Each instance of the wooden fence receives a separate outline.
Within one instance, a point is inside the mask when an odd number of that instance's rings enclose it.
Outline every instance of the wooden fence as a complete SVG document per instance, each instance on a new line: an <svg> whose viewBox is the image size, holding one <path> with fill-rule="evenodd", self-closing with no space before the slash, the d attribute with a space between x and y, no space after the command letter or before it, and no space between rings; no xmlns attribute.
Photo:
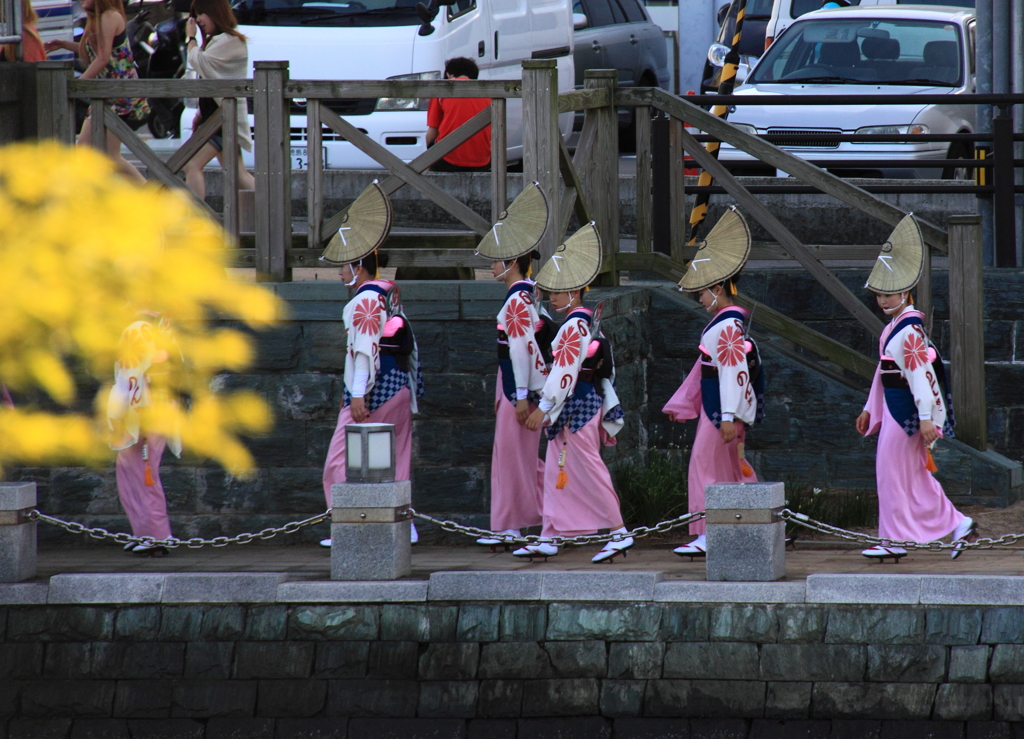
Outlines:
<svg viewBox="0 0 1024 739"><path fill-rule="evenodd" d="M472 263L473 247L506 206L506 101L522 99L524 182L536 181L556 208L540 248L545 259L563 238L574 214L579 223L595 221L603 242L602 282L617 285L620 271L649 270L678 281L696 249L686 245L684 153L712 175L741 208L778 242L778 247L759 248L770 258L788 257L797 261L875 337L884 325L821 261L822 250L804 245L685 129L686 124L744 151L812 187L893 226L906 215L898 207L719 118L682 98L655 88L618 89L615 70L587 70L584 89L559 96L555 60L523 61L521 81L349 81L289 80L287 62L256 62L253 80L73 80L68 64L44 63L38 67L36 112L51 136L70 142L73 100L92 100L94 146L103 149L108 128L148 167L150 177L170 187L185 188L178 172L221 126L217 116L206 122L165 163L102 103L106 97L222 97L224 120L234 120L237 108L252 99L257 180L255 249L239 249L237 264L255 266L260 281L288 281L292 266L314 266L327 238L338 228L345 211L328 216L323 213L322 126L329 128L390 171L382 187L389 194L409 184L467 227L456 249L431 249L429 263L461 266ZM985 417L981 313L979 224L957 221L954 239L936 224L920 222L930 252L948 253L966 281L951 287L950 303L959 306L958 320L951 322L955 377L972 404L958 412L962 434L974 447L985 448ZM408 164L402 161L322 103L323 99L340 98L490 98L490 106ZM491 221L486 220L422 174L434 163L489 124L492 138ZM754 322L862 378L872 377L876 361L780 313L758 305ZM619 251L618 152L618 108L636 108L637 252ZM653 110L669 116L671 255L652 251L652 182L650 120ZM290 130L291 100L306 100L308 163L308 232L305 248L293 246L291 213ZM230 234L238 236L235 127L224 126L225 171L223 224ZM575 152L571 155L558 129L558 114L584 109L584 122ZM878 247L830 247L826 258L875 258ZM930 255L918 294L918 307L930 309ZM396 236L389 246L416 249L416 240Z"/></svg>

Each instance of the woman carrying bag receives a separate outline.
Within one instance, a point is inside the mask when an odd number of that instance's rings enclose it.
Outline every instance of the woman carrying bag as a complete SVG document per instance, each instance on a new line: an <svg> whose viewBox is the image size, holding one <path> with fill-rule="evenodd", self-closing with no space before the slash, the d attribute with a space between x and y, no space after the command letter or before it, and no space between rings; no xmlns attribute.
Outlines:
<svg viewBox="0 0 1024 739"><path fill-rule="evenodd" d="M237 21L227 0L193 0L190 17L186 24L188 64L203 79L247 79L249 75L246 39L237 29ZM205 198L205 185L204 166L217 157L223 166L223 134L219 130L184 167L187 184L200 200ZM246 105L237 105L237 139L241 148L251 152L253 147ZM221 107L221 98L200 98L198 113L193 121L193 131ZM255 190L255 179L246 169L239 154L237 183L240 190ZM202 31L203 41L201 47L196 37L197 27Z"/></svg>

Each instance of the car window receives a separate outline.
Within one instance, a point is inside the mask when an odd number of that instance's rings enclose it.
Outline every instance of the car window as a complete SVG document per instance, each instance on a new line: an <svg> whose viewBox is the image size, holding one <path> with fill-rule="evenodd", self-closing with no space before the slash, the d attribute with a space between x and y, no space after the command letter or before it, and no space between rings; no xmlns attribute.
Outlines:
<svg viewBox="0 0 1024 739"><path fill-rule="evenodd" d="M612 0L612 4L619 6L628 22L646 22L646 18L643 11L636 0Z"/></svg>
<svg viewBox="0 0 1024 739"><path fill-rule="evenodd" d="M975 0L928 0L928 4L945 6L969 8L975 8L976 4ZM896 0L898 4L921 4L921 0Z"/></svg>
<svg viewBox="0 0 1024 739"><path fill-rule="evenodd" d="M608 0L582 0L583 12L587 15L589 27L594 27L605 26L614 24L615 20Z"/></svg>
<svg viewBox="0 0 1024 739"><path fill-rule="evenodd" d="M745 9L745 16L747 19L754 18L768 18L771 16L774 4L774 0L748 0Z"/></svg>
<svg viewBox="0 0 1024 739"><path fill-rule="evenodd" d="M476 8L476 0L456 0L452 5L448 6L447 13L447 17L449 21L462 15Z"/></svg>
<svg viewBox="0 0 1024 739"><path fill-rule="evenodd" d="M793 25L766 53L747 81L751 83L782 82L799 82L839 84L856 84L873 83L955 87L962 83L962 44L958 24L934 21L857 18L831 19L805 19Z"/></svg>

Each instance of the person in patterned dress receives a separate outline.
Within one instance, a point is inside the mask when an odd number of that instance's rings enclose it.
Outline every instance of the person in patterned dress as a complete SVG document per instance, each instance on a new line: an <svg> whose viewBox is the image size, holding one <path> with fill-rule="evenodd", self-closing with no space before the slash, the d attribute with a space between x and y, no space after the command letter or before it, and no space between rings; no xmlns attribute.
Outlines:
<svg viewBox="0 0 1024 739"><path fill-rule="evenodd" d="M346 425L352 423L386 423L395 425L395 444L396 480L410 480L412 415L417 409L417 399L423 395L422 379L419 372L418 349L411 325L402 310L389 317L389 297L396 288L395 283L377 278L378 268L387 265L387 255L372 251L353 263L344 265L340 271L341 280L356 291L345 307L343 317L347 335L347 349L344 373L344 396L336 427L328 451L323 474L323 484L327 506L331 507L331 485L346 481ZM331 539L323 539L321 545L331 547ZM414 524L412 530L413 541L418 540Z"/></svg>
<svg viewBox="0 0 1024 739"><path fill-rule="evenodd" d="M600 529L610 529L614 538L593 558L593 562L611 562L634 545L625 527L609 471L600 455L601 444L612 445L623 424L623 412L614 388L614 363L610 343L600 332L600 312L583 307L581 294L597 275L601 261L600 239L593 223L589 223L557 248L538 276L537 285L550 293L552 308L566 317L553 342L553 363L542 391L539 406L526 420L527 429L536 430L543 427L548 438L542 504L542 536L548 538L594 534ZM514 556L528 558L557 556L560 547L548 540L516 549Z"/></svg>
<svg viewBox="0 0 1024 739"><path fill-rule="evenodd" d="M875 372L867 404L856 420L856 430L864 436L879 433L876 462L880 538L898 542L909 541L926 542L952 535L953 542L962 542L975 537L976 522L957 511L932 473L936 470L930 449L940 436L952 436L954 422L943 363L925 332L925 315L914 308L911 291L920 279L925 250L919 226L911 214L906 216L886 242L865 287L876 294L877 304L891 319L879 338L880 362ZM861 552L871 559L898 559L906 554L906 548L879 544ZM956 558L963 549L954 548L951 557Z"/></svg>
<svg viewBox="0 0 1024 739"><path fill-rule="evenodd" d="M750 234L745 219L732 207L701 244L680 285L681 290L696 293L703 308L715 317L703 330L699 346L700 356L683 383L662 410L675 422L698 418L696 435L690 455L688 473L688 509L690 513L705 510L705 487L710 484L728 482L756 482L756 475L743 456L747 425L759 421L763 395L763 381L757 349L745 334L750 312L734 302L736 281L750 251ZM689 523L689 532L697 537L688 544L673 550L681 556L700 557L706 555L705 520Z"/></svg>
<svg viewBox="0 0 1024 739"><path fill-rule="evenodd" d="M480 255L491 260L494 279L505 283L506 296L497 316L498 375L495 390L495 435L492 454L491 477L490 529L500 535L481 537L476 543L494 548L518 538L523 528L540 525L544 467L539 455L541 429L530 429L524 424L535 408L548 373L548 355L553 327L537 296L536 283L529 279L533 258L539 256L535 248L544 231L549 216L545 196L534 182L524 190L501 216L476 249Z"/></svg>
<svg viewBox="0 0 1024 739"><path fill-rule="evenodd" d="M47 41L45 47L47 53L59 48L77 53L80 59L88 66L79 79L137 79L138 75L126 30L126 14L121 0L82 0L81 6L88 16L85 31L79 43L62 40ZM145 123L151 112L146 98L111 98L106 102L119 117L134 129ZM121 155L121 143L115 133L107 129L107 152L124 176L140 184L145 184L144 176ZM78 140L79 145L92 146L91 112L83 124Z"/></svg>

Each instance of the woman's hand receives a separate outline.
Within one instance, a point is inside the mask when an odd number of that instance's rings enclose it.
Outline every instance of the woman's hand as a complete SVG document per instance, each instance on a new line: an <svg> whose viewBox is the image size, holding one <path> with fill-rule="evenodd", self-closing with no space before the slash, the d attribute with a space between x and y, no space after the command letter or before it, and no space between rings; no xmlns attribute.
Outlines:
<svg viewBox="0 0 1024 739"><path fill-rule="evenodd" d="M516 401L516 414L517 422L521 425L525 424L530 414L529 401L526 399L521 399Z"/></svg>
<svg viewBox="0 0 1024 739"><path fill-rule="evenodd" d="M195 18L191 17L186 21L186 38L195 37L197 34L197 22Z"/></svg>
<svg viewBox="0 0 1024 739"><path fill-rule="evenodd" d="M362 423L368 420L370 415L366 408L364 397L353 397L351 400L350 410L353 420L357 423Z"/></svg>
<svg viewBox="0 0 1024 739"><path fill-rule="evenodd" d="M542 410L538 408L528 417L525 423L526 428L533 432L540 429L545 419L546 415Z"/></svg>
<svg viewBox="0 0 1024 739"><path fill-rule="evenodd" d="M192 130L195 131L201 124L203 120L202 114L198 110L193 119L192 124Z"/></svg>
<svg viewBox="0 0 1024 739"><path fill-rule="evenodd" d="M77 44L60 39L46 41L44 44L44 50L48 53L61 49L66 50L77 51Z"/></svg>
<svg viewBox="0 0 1024 739"><path fill-rule="evenodd" d="M925 444L930 444L938 438L939 434L933 422L929 419L920 419L920 431Z"/></svg>
<svg viewBox="0 0 1024 739"><path fill-rule="evenodd" d="M867 410L863 410L856 419L855 426L857 431L861 436L866 435L870 427L870 422L871 418L870 414Z"/></svg>
<svg viewBox="0 0 1024 739"><path fill-rule="evenodd" d="M722 421L720 425L720 435L724 443L728 443L736 438L737 434L734 422L730 421Z"/></svg>

